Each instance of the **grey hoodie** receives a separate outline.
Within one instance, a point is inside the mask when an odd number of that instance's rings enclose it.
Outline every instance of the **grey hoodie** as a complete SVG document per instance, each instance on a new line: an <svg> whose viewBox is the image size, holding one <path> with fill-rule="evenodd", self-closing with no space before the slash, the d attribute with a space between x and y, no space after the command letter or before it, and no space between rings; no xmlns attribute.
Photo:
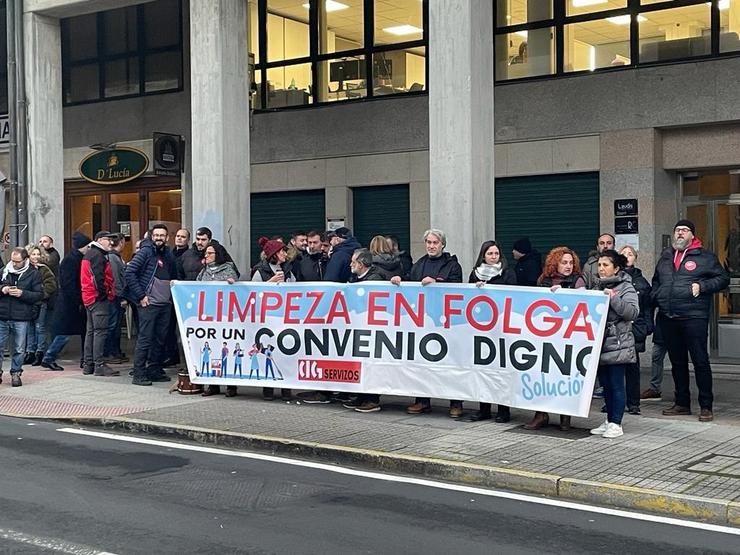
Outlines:
<svg viewBox="0 0 740 555"><path fill-rule="evenodd" d="M606 328L599 361L600 365L608 365L627 364L636 362L635 340L632 330L632 323L637 317L639 313L639 299L630 277L626 272L621 271L611 278L600 278L597 288L602 290L609 289L616 291L615 295L610 298Z"/></svg>

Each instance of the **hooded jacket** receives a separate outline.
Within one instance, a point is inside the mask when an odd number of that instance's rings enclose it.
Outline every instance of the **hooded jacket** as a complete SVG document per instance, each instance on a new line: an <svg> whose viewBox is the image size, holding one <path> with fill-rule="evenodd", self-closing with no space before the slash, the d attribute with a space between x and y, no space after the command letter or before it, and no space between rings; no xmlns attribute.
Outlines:
<svg viewBox="0 0 740 555"><path fill-rule="evenodd" d="M351 276L350 264L352 255L355 250L361 248L361 246L354 236L350 236L335 247L327 265L323 280L341 283L347 283Z"/></svg>
<svg viewBox="0 0 740 555"><path fill-rule="evenodd" d="M237 280L239 276L236 271L234 264L231 262L226 262L219 265L205 265L197 277L197 281L226 281L229 279Z"/></svg>
<svg viewBox="0 0 740 555"><path fill-rule="evenodd" d="M107 257L107 253L97 242L92 242L88 251L83 258L80 273L80 278L83 304L87 307L91 306L96 302L115 299L116 293L111 267Z"/></svg>
<svg viewBox="0 0 740 555"><path fill-rule="evenodd" d="M536 286L539 277L542 272L541 254L534 249L530 252L525 254L517 260L514 268L516 275L517 285L524 286Z"/></svg>
<svg viewBox="0 0 740 555"><path fill-rule="evenodd" d="M632 330L632 323L639 315L639 301L637 292L632 284L630 276L625 271L619 271L616 275L610 278L600 278L597 288L603 290L607 288L617 292L614 296L610 297L606 328L599 361L601 365L631 364L637 361L634 336Z"/></svg>
<svg viewBox="0 0 740 555"><path fill-rule="evenodd" d="M693 318L708 319L713 295L729 286L729 276L714 253L703 248L701 241L696 237L684 252L676 251L672 248L665 249L658 260L652 282L651 300L658 308L659 314L669 318ZM698 283L700 288L698 297L692 296L692 283Z"/></svg>
<svg viewBox="0 0 740 555"><path fill-rule="evenodd" d="M404 277L406 272L404 270L400 257L396 255L384 253L380 253L372 256L372 267L376 273L380 274L384 280L389 280L394 276L399 276Z"/></svg>
<svg viewBox="0 0 740 555"><path fill-rule="evenodd" d="M52 329L55 335L79 335L85 333L86 313L82 304L81 281L81 266L84 255L77 249L72 249L62 260L59 267L59 285L54 314Z"/></svg>
<svg viewBox="0 0 740 555"><path fill-rule="evenodd" d="M140 249L134 256L127 266L124 274L126 285L125 298L137 305L146 295L154 279L157 269L159 256L154 242L150 239L144 239L140 244ZM167 267L170 278L174 279L178 275L175 259L169 248L165 246L161 253L163 262Z"/></svg>

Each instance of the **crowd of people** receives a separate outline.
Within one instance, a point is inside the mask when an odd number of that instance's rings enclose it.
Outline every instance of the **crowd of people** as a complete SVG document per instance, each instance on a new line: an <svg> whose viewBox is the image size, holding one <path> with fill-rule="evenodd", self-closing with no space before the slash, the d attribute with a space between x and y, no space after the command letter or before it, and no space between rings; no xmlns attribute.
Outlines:
<svg viewBox="0 0 740 555"><path fill-rule="evenodd" d="M207 227L196 228L192 244L190 230L178 229L170 249L168 227L157 223L137 245L128 264L121 257L127 239L123 235L100 230L92 239L77 231L72 236L72 250L61 260L50 236L41 236L39 243L13 249L0 281L0 344L5 345L11 336L11 386L21 386L22 365L33 365L49 371L63 371L56 358L72 336L80 336L82 346L81 369L84 374L103 377L120 375L111 365L130 361L121 349L121 330L127 305L131 307L137 335L131 373L133 385L144 386L171 380L164 368L180 363L180 350L170 289L170 280L235 282L245 280L275 283L321 281L344 283L375 281L434 283L463 283L465 274L456 256L446 251L447 237L441 229L428 229L423 237L426 254L414 262L395 236L374 236L365 248L346 226L327 233L316 231L293 233L286 244L281 237L259 238L260 261L243 276L227 251ZM623 413L640 414L640 401L660 400L664 355L669 354L675 388L675 403L662 412L666 417L692 414L688 361L693 361L702 423L713 420L712 376L707 349L708 320L713 295L729 285L729 276L714 254L703 247L690 220L681 220L675 225L671 244L659 258L650 283L637 266L638 250L631 245L615 250L615 237L607 232L597 238L594 251L582 265L574 249L557 245L543 258L526 237L514 242L511 253L515 263L511 266L502 247L495 240L484 241L466 281L479 287L516 286L601 290L610 297L607 324L599 361L597 394L604 397L605 421L590 432L608 438L621 436ZM355 396L315 390L302 395L302 402L323 404L338 401L359 412L381 411L380 396L368 393ZM645 351L647 338L654 333L651 386L640 393L640 353ZM479 409L464 420L507 422L511 419L510 407L499 405L494 416L490 403L480 403ZM432 411L430 398L418 398L405 409L411 415ZM524 427L534 431L549 425L549 414L537 411ZM449 400L449 417L464 417L462 400ZM562 430L570 429L570 416L560 415L559 422ZM220 393L220 386L209 385L202 394L208 396ZM274 400L274 388L263 387L263 399ZM236 396L236 386L226 386L225 396ZM292 399L291 389L281 389L281 398ZM2 357L0 353L0 384L2 380Z"/></svg>

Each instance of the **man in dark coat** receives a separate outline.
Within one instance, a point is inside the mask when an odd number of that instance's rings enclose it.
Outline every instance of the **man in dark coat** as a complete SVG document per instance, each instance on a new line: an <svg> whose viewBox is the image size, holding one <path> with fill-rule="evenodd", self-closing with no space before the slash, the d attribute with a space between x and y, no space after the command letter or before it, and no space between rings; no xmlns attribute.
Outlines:
<svg viewBox="0 0 740 555"><path fill-rule="evenodd" d="M212 233L210 229L206 227L201 227L196 230L195 235L195 240L190 249L181 254L177 259L178 279L188 281L196 281L199 274L203 267L203 262L205 250L212 237Z"/></svg>
<svg viewBox="0 0 740 555"><path fill-rule="evenodd" d="M2 271L2 278L0 282L0 346L5 346L10 334L13 333L13 343L11 369L11 382L12 388L22 386L21 377L23 360L25 352L26 336L29 323L36 318L37 312L36 304L43 300L43 287L40 272L30 264L27 251L23 248L14 248L11 252L11 260ZM2 369L3 349L0 349L0 383L2 380Z"/></svg>
<svg viewBox="0 0 740 555"><path fill-rule="evenodd" d="M185 228L177 229L174 240L174 248L172 252L175 258L179 258L183 254L189 249L190 234L189 230Z"/></svg>
<svg viewBox="0 0 740 555"><path fill-rule="evenodd" d="M695 235L695 226L690 220L679 220L674 227L672 246L664 250L657 263L652 282L651 301L658 307L657 324L660 328L671 361L675 390L675 404L670 408L663 410L663 415L670 416L689 415L691 401L688 362L689 353L693 363L696 383L699 393L698 398L701 411L698 421L707 422L713 420L712 406L713 402L711 369L707 350L708 322L714 294L726 288L731 280L714 253L703 248L701 241Z"/></svg>
<svg viewBox="0 0 740 555"><path fill-rule="evenodd" d="M361 246L352 234L351 230L345 227L342 227L334 231L335 235L332 253L326 268L324 280L341 283L347 283L351 277L350 264L353 252Z"/></svg>
<svg viewBox="0 0 740 555"><path fill-rule="evenodd" d="M533 249L529 239L525 237L518 240L514 243L512 253L515 260L516 260L515 271L517 279L517 285L522 286L536 286L538 279L542 272L542 266L540 253L535 249Z"/></svg>
<svg viewBox="0 0 740 555"><path fill-rule="evenodd" d="M307 247L305 252L293 262L292 269L297 281L323 281L325 272L327 260L321 245L321 234L316 231L310 231L307 235Z"/></svg>
<svg viewBox="0 0 740 555"><path fill-rule="evenodd" d="M47 266L51 269L55 276L58 276L58 273L60 261L60 254L55 248L53 238L48 235L43 235L39 238L38 245L43 248L48 256Z"/></svg>
<svg viewBox="0 0 740 555"><path fill-rule="evenodd" d="M72 237L72 244L73 248L60 263L58 276L59 280L58 294L54 312L52 330L55 335L43 358L41 367L46 370L61 371L65 369L57 364L56 360L59 354L68 342L71 336L77 335L81 337L82 353L84 353L84 342L86 326L86 313L82 301L80 274L82 259L92 241L89 237L79 232L75 232ZM84 366L81 360L80 367Z"/></svg>
<svg viewBox="0 0 740 555"><path fill-rule="evenodd" d="M424 285L440 282L445 283L462 283L463 279L462 268L458 261L456 256L445 252L446 242L446 234L438 229L428 229L424 235L425 248L427 254L417 260L412 267L409 273L409 280L419 282ZM410 414L419 414L431 411L431 398L416 398L415 403L407 407L406 411ZM450 400L449 417L457 418L463 415L462 401L456 400ZM402 276L393 276L390 281L396 285L400 285Z"/></svg>
<svg viewBox="0 0 740 555"><path fill-rule="evenodd" d="M353 253L350 265L352 275L348 283L358 283L368 281L385 281L387 280L378 270L373 264L373 257L369 250L364 248L359 248Z"/></svg>

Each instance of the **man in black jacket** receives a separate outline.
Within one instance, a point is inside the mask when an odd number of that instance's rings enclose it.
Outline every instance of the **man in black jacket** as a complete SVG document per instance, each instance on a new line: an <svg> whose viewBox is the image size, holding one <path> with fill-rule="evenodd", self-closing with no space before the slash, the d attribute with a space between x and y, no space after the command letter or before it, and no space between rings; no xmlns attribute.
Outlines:
<svg viewBox="0 0 740 555"><path fill-rule="evenodd" d="M446 236L444 232L438 229L428 229L424 235L425 246L427 254L417 260L409 272L409 280L419 282L424 285L440 282L445 283L462 283L463 279L462 267L455 256L444 251L446 244ZM431 398L416 398L416 402L406 408L408 414L419 414L431 411ZM449 416L455 419L463 415L462 401L450 400ZM400 285L402 276L393 276L390 281L396 285Z"/></svg>
<svg viewBox="0 0 740 555"><path fill-rule="evenodd" d="M532 247L529 239L525 237L518 240L514 243L512 254L516 261L515 270L518 286L536 286L538 279L542 272L542 266L540 253Z"/></svg>
<svg viewBox="0 0 740 555"><path fill-rule="evenodd" d="M327 259L323 252L321 244L321 234L317 231L310 231L307 235L307 249L303 254L294 260L292 269L297 281L323 281Z"/></svg>
<svg viewBox="0 0 740 555"><path fill-rule="evenodd" d="M30 322L36 318L36 304L43 299L43 288L41 276L38 270L30 264L27 251L22 248L14 248L11 252L10 261L2 271L2 278L0 282L0 347L5 345L11 332L14 336L11 369L11 387L18 387L22 385L21 377L27 330ZM2 382L2 368L3 348L0 348L0 382Z"/></svg>
<svg viewBox="0 0 740 555"><path fill-rule="evenodd" d="M652 282L651 302L658 307L657 325L660 329L671 361L675 390L675 404L662 412L665 416L689 415L691 401L688 362L689 353L693 363L700 407L699 421L706 422L713 420L712 405L713 401L711 369L707 350L708 322L713 295L729 286L729 277L714 253L703 248L701 241L695 235L695 226L690 220L680 220L674 227L672 247L664 250L657 263Z"/></svg>
<svg viewBox="0 0 740 555"><path fill-rule="evenodd" d="M178 279L188 281L195 281L203 267L204 254L206 247L212 238L212 233L210 229L206 227L200 227L195 232L195 240L191 248L186 251L177 258Z"/></svg>
<svg viewBox="0 0 740 555"><path fill-rule="evenodd" d="M51 269L55 276L58 276L59 265L61 257L59 253L55 248L53 238L48 235L43 235L39 238L38 245L44 249L48 256L48 261L47 266Z"/></svg>

